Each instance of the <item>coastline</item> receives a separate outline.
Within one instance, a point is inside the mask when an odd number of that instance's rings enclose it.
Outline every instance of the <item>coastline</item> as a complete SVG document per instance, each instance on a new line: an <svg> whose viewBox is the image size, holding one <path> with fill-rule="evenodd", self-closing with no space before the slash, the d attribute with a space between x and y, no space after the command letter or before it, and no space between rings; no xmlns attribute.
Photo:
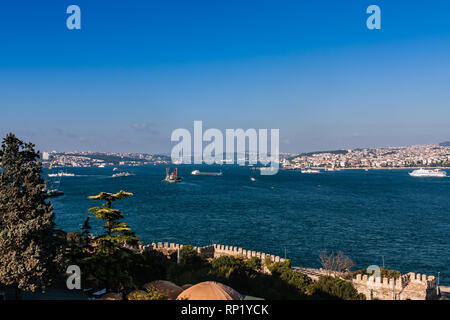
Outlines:
<svg viewBox="0 0 450 320"><path fill-rule="evenodd" d="M339 168L335 169L335 171L346 170L395 170L404 170L411 169L411 170L423 168L429 169L433 169L450 170L450 167L436 166L432 167L424 166L417 166L413 167L351 167ZM305 168L282 168L282 170L287 171L302 170ZM311 167L311 169L323 170L327 170L326 169L325 167ZM329 171L332 172L334 171Z"/></svg>

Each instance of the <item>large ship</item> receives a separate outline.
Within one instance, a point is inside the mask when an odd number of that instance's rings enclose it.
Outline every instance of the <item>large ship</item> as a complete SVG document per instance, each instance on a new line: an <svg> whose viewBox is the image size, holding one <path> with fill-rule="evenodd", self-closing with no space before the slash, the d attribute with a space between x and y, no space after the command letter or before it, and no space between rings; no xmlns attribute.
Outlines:
<svg viewBox="0 0 450 320"><path fill-rule="evenodd" d="M174 183L181 182L182 180L182 178L177 176L177 169L176 167L172 173L170 173L169 168L166 168L166 174L165 181L169 183Z"/></svg>
<svg viewBox="0 0 450 320"><path fill-rule="evenodd" d="M195 170L190 173L193 175L200 175L217 176L222 176L222 172L200 172L199 170Z"/></svg>
<svg viewBox="0 0 450 320"><path fill-rule="evenodd" d="M417 177L446 177L446 171L442 171L439 169L427 169L419 168L421 169L414 170L414 171L409 173L410 176Z"/></svg>

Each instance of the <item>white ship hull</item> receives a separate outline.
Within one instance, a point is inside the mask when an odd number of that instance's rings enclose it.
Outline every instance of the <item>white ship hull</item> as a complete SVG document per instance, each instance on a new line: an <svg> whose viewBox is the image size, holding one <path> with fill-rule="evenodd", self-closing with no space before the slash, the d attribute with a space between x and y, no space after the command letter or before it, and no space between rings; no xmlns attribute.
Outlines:
<svg viewBox="0 0 450 320"><path fill-rule="evenodd" d="M438 169L431 170L419 169L418 170L414 170L414 171L409 173L410 176L415 177L446 177L446 175L447 173Z"/></svg>

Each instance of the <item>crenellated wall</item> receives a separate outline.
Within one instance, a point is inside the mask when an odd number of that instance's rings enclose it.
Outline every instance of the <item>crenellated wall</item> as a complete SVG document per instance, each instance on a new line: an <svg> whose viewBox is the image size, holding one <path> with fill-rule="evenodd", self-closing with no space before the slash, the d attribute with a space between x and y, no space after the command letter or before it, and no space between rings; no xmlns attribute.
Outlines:
<svg viewBox="0 0 450 320"><path fill-rule="evenodd" d="M359 293L363 293L368 299L391 300L423 300L434 299L436 292L436 282L434 276L428 276L423 274L410 272L397 279L389 279L385 277L377 277L358 274L352 281Z"/></svg>
<svg viewBox="0 0 450 320"><path fill-rule="evenodd" d="M255 251L248 250L238 247L223 245L213 244L214 248L214 257L227 256L231 256L247 258L258 257L263 263L268 255L272 262L283 262L286 260L277 256L268 254Z"/></svg>
<svg viewBox="0 0 450 320"><path fill-rule="evenodd" d="M213 244L207 246L199 247L193 246L194 250L202 254L208 258L215 258L223 256L228 256L241 257L245 259L255 257L259 258L264 265L266 257L269 256L272 262L283 262L286 260L274 255L248 250L238 247L231 246L225 245ZM165 253L170 253L183 248L184 244L179 244L164 242L159 242L146 245L141 245L137 247L125 246L127 248L131 250L142 252L150 250L156 250L161 251Z"/></svg>
<svg viewBox="0 0 450 320"><path fill-rule="evenodd" d="M363 293L367 299L392 300L427 300L436 298L436 282L434 276L428 276L424 274L410 272L397 279L389 279L385 277L377 277L358 274L355 278L351 280L353 284L359 293ZM239 247L216 244L206 246L200 247L193 246L194 250L208 258L217 258L223 256L228 256L241 257L245 259L256 257L261 260L263 272L270 273L264 264L266 257L269 256L272 262L284 262L284 259L274 255L244 249ZM156 250L168 254L172 253L184 247L184 244L179 244L164 242L159 242L137 247L124 246L133 251L144 252L150 250ZM294 267L293 269L306 274L316 280L319 276L327 274L323 269L316 269L298 268Z"/></svg>

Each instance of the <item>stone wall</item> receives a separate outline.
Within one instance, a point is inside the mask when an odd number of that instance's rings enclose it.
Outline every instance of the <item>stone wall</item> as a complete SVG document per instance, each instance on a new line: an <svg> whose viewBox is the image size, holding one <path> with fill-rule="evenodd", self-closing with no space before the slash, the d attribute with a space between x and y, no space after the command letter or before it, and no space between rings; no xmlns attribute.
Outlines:
<svg viewBox="0 0 450 320"><path fill-rule="evenodd" d="M222 256L231 256L247 258L258 257L263 263L268 255L272 262L283 262L286 260L274 255L244 249L239 247L229 246L223 245L213 244L214 248L214 258Z"/></svg>
<svg viewBox="0 0 450 320"><path fill-rule="evenodd" d="M228 256L241 257L245 259L249 259L253 257L258 257L261 261L263 266L267 256L270 257L270 261L275 262L283 262L286 260L274 255L248 250L238 247L231 246L225 245L213 244L207 246L199 247L193 246L194 250L208 258L217 258L223 256ZM125 246L128 249L140 252L144 252L150 250L155 250L160 251L166 254L169 254L183 248L184 244L179 244L164 242L159 242L146 245L145 246L141 245L137 247ZM268 272L267 268L263 267L264 271Z"/></svg>
<svg viewBox="0 0 450 320"><path fill-rule="evenodd" d="M436 284L435 277L412 272L404 275L397 279L389 279L385 277L376 277L358 274L355 278L351 280L353 284L359 293L363 293L367 299L392 300L427 300L436 298ZM254 257L261 259L263 272L268 273L270 272L264 264L266 257L270 257L270 261L275 262L284 262L284 259L274 255L248 250L238 247L215 244L201 247L192 246L194 250L208 258L217 258L223 256L229 256L240 257L247 259ZM144 252L150 250L156 250L168 254L172 253L184 247L184 244L179 244L164 242L159 242L143 246L135 247L126 246L128 249L140 252ZM315 280L322 276L327 274L324 270L320 269L302 268L294 267L293 269L299 272L306 274Z"/></svg>
<svg viewBox="0 0 450 320"><path fill-rule="evenodd" d="M406 274L397 279L392 279L377 277L358 274L352 281L359 293L363 293L367 299L392 300L425 300L434 299L436 296L436 282L434 276L429 276L411 272L411 273Z"/></svg>

